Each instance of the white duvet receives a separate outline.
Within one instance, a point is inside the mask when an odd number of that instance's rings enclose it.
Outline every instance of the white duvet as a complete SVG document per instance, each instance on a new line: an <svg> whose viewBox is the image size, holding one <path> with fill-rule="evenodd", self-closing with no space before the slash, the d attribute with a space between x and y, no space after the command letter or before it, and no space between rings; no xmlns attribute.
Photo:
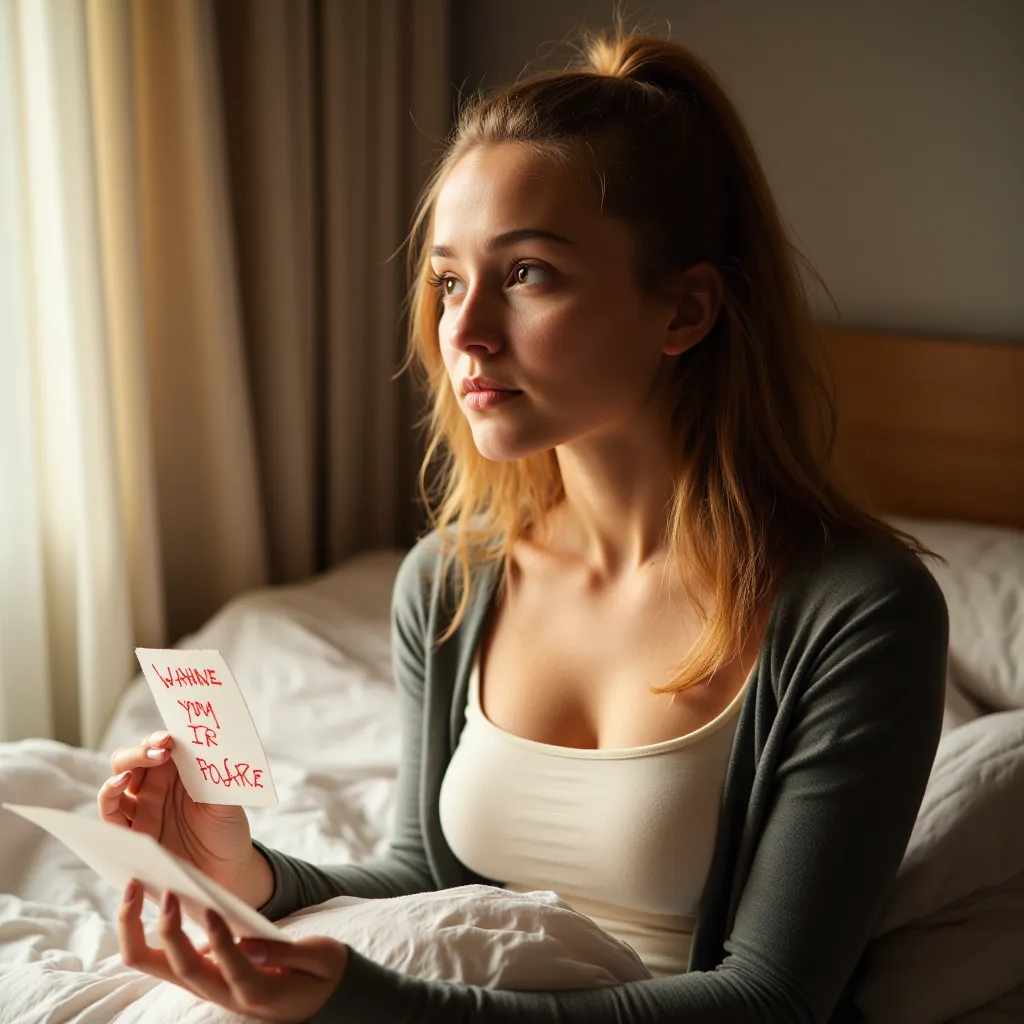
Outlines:
<svg viewBox="0 0 1024 1024"><path fill-rule="evenodd" d="M249 811L256 838L319 863L345 862L382 853L390 828L399 740L388 644L390 590L402 553L378 551L310 584L252 594L231 604L183 645L221 650L243 688L270 761L281 801L278 807ZM1024 1018L1024 941L1018 943L1024 904L1024 711L1010 711L958 725L944 735L922 813L877 940L861 1000L868 1022L918 1024L956 1019L974 1024ZM117 952L116 917L119 895L58 842L24 820L0 809L0 1023L5 1024L124 1024L139 1021L223 1024L240 1019L122 966ZM431 954L425 945L400 970L505 987L546 987L539 976L515 975L521 964L530 972L562 957L560 973L580 985L600 985L645 975L633 953L563 907L552 894L534 894L510 908L511 895L491 890L426 895L415 913L468 922L473 905L510 923L495 955L472 957L472 944L460 944L458 928ZM152 700L141 680L128 692L97 753L39 739L0 745L0 802L40 804L94 815L96 789L109 773L108 752L161 727ZM385 963L396 951L371 948L366 916L388 908L347 908L332 900L316 929L340 937L367 936L352 944ZM155 906L144 909L150 943L157 945ZM927 988L927 998L898 1004L908 990ZM306 914L287 926L299 934L311 924ZM551 934L555 946L531 947L541 933ZM199 941L203 932L185 925Z"/></svg>

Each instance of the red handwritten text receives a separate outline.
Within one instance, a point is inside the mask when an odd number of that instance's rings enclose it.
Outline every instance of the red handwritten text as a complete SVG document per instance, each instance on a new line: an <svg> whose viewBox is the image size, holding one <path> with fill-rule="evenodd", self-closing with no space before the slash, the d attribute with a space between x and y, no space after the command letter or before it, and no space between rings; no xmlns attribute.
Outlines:
<svg viewBox="0 0 1024 1024"><path fill-rule="evenodd" d="M221 728L212 704L212 702L207 702L184 700L178 700L177 703L187 712L190 723L195 720L205 717L213 719L217 729Z"/></svg>
<svg viewBox="0 0 1024 1024"><path fill-rule="evenodd" d="M252 788L264 788L260 780L263 773L261 769L255 769L246 763L235 763L233 772L226 756L223 760L223 768L217 764L206 761L197 755L196 762L206 781L229 788L233 785ZM252 776L251 780L249 774L251 770Z"/></svg>
<svg viewBox="0 0 1024 1024"><path fill-rule="evenodd" d="M224 684L215 676L216 669L211 668L207 669L187 667L183 668L168 666L166 676L159 671L156 666L152 665L154 671L162 681L166 688L171 688L175 686L220 686Z"/></svg>
<svg viewBox="0 0 1024 1024"><path fill-rule="evenodd" d="M189 725L188 728L192 731L193 735L192 744L202 746L218 746L216 731L204 725Z"/></svg>

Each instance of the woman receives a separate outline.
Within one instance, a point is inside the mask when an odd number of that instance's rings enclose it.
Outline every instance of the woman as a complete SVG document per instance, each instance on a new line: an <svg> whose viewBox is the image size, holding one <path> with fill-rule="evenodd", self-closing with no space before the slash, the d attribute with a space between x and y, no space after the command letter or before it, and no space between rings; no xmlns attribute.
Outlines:
<svg viewBox="0 0 1024 1024"><path fill-rule="evenodd" d="M447 455L433 531L407 555L396 580L392 612L394 670L404 705L396 835L386 858L367 864L321 869L253 842L242 809L194 804L182 790L162 736L117 753L98 799L104 819L152 834L274 920L342 893L378 898L486 880L515 889L550 888L637 949L655 979L588 992L512 993L404 978L327 939L263 946L263 968L211 918L211 957L202 958L185 939L173 896L161 916L164 952L145 948L138 892L128 892L120 920L125 961L259 1019L333 1021L813 1021L858 1019L852 1003L860 960L901 862L941 731L947 608L914 543L846 500L825 472L831 408L814 369L812 325L789 244L747 135L716 79L690 52L665 40L620 34L590 43L584 67L525 80L468 108L425 196L414 229L411 347L433 396L428 462L442 446Z"/></svg>

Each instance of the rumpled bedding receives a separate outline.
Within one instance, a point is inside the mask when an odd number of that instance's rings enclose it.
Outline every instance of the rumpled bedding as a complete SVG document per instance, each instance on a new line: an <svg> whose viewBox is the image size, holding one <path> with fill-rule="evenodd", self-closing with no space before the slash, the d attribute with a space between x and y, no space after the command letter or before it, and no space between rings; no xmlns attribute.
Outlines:
<svg viewBox="0 0 1024 1024"><path fill-rule="evenodd" d="M381 854L390 830L399 742L389 651L390 589L403 552L383 551L365 554L330 574L300 586L264 590L235 600L180 646L220 649L240 683L267 751L281 801L277 807L249 810L254 835L264 842L310 860L335 864ZM984 714L951 684L948 719L919 819L883 920L869 950L869 969L859 999L867 1024L924 1024L955 1019L963 1024L998 1024L1024 1017L1024 814L1024 710ZM117 953L116 913L120 896L56 840L15 815L0 810L0 1024L133 1024L137 1021L236 1024L241 1019L127 968ZM0 801L45 805L94 816L96 790L109 773L108 754L117 746L132 744L162 724L141 677L128 691L97 752L40 739L0 745ZM628 955L606 946L578 958L580 965L606 954L617 965L602 983L629 977ZM156 907L147 903L142 914L150 944L159 945ZM447 968L419 961L407 969L442 976L461 961L449 958ZM549 895L535 894L540 911L555 906ZM482 982L515 988L507 978L491 976ZM203 931L186 921L186 932L204 942ZM536 931L535 918L523 918L522 933Z"/></svg>
<svg viewBox="0 0 1024 1024"><path fill-rule="evenodd" d="M267 753L280 799L278 807L248 810L254 837L313 861L341 863L383 854L390 828L399 744L396 696L391 681L389 615L392 584L403 552L382 551L365 554L330 574L300 586L262 590L232 601L193 636L183 638L178 647L219 648L239 681ZM118 955L116 918L120 895L58 841L16 815L0 809L0 1024L108 1024L158 983L123 966ZM115 747L134 744L163 725L141 675L126 693L96 752L36 738L0 745L0 802L44 805L95 816L96 790L110 773L109 756ZM147 901L142 912L149 943L158 947L157 908ZM206 941L203 931L186 920L184 930L198 942ZM164 1024L162 1013L152 1017L154 1024Z"/></svg>
<svg viewBox="0 0 1024 1024"><path fill-rule="evenodd" d="M281 926L294 938L323 934L345 942L374 961L407 975L510 990L585 989L645 979L651 976L635 952L549 892L515 894L486 884L385 899L365 900L339 897L290 917ZM245 1018L198 998L173 985L156 985L117 1017L118 1024L144 1024L157 1020L171 1024L244 1024Z"/></svg>
<svg viewBox="0 0 1024 1024"><path fill-rule="evenodd" d="M880 927L869 948L869 971L858 993L858 1004L871 1024L938 1024L966 1015L1024 985L1024 709L985 715L946 734L941 740L922 806Z"/></svg>

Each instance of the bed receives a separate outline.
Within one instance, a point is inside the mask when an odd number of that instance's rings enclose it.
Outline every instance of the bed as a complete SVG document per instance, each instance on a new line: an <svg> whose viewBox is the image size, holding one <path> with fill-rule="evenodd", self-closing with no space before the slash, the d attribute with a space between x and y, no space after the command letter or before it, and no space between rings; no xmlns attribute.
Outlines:
<svg viewBox="0 0 1024 1024"><path fill-rule="evenodd" d="M871 945L859 999L867 1024L955 1021L977 1024L1024 1020L1024 655L1024 362L1024 347L834 331L827 336L840 410L836 467L869 503L947 558L948 565L930 564L946 594L951 619L950 664L943 735L922 810L883 920ZM254 837L302 857L338 863L382 853L391 822L399 740L389 646L390 589L404 551L380 550L362 554L330 572L297 586L269 588L239 596L179 646L220 649L243 688L273 770L281 804L249 811ZM63 846L32 825L0 809L0 1023L97 1024L130 1019L157 982L124 967L117 954L116 911L120 896ZM0 802L43 804L94 816L96 790L108 773L108 752L162 726L141 676L126 692L96 751L36 738L0 745ZM143 916L154 944L157 909L148 903Z"/></svg>

